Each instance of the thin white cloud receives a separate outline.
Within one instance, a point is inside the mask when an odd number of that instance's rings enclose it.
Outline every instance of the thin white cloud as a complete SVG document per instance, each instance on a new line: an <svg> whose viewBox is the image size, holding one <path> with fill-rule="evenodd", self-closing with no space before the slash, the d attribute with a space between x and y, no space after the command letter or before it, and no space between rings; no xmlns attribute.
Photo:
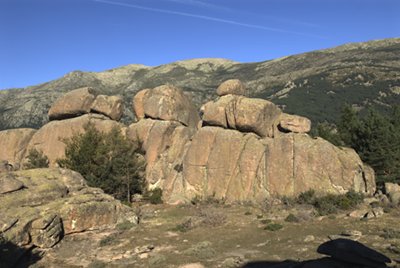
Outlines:
<svg viewBox="0 0 400 268"><path fill-rule="evenodd" d="M92 1L106 4L126 7L143 10L161 13L181 16L200 19L209 21L213 21L228 24L240 26L250 28L263 30L267 31L284 33L296 35L312 37L321 38L325 38L325 37L318 35L286 30L278 28L269 27L261 25L252 24L244 23L232 20L229 20L221 18L202 15L196 14L177 11L172 10L155 8L132 4L117 2L106 0L92 0Z"/></svg>
<svg viewBox="0 0 400 268"><path fill-rule="evenodd" d="M211 9L225 11L231 11L233 10L229 8L209 3L204 1L196 0L167 0L165 1L171 2L180 3L178 4L194 6L198 7Z"/></svg>

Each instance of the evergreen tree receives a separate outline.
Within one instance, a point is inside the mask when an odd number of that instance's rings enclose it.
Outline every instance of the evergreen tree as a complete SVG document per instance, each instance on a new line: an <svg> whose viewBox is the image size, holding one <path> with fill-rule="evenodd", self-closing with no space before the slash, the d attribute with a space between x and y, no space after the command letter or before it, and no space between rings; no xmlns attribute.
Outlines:
<svg viewBox="0 0 400 268"><path fill-rule="evenodd" d="M60 166L72 169L82 174L88 182L89 186L102 188L107 193L121 200L126 199L129 203L131 194L142 192L143 181L139 177L139 172L143 167L138 161L136 153L136 147L131 141L124 137L118 128L113 128L110 132L106 133L99 132L92 124L85 125L85 132L81 134L75 135L71 138L64 141L66 143L65 158L57 161Z"/></svg>
<svg viewBox="0 0 400 268"><path fill-rule="evenodd" d="M34 148L30 149L28 154L26 158L27 158L27 163L24 164L24 169L46 168L49 167L49 161L47 156L43 154L43 152Z"/></svg>

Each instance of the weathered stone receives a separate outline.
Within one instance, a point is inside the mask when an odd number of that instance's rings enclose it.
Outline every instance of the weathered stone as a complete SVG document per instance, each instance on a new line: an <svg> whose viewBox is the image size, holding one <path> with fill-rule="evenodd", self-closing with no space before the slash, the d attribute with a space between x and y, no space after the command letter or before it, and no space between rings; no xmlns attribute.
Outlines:
<svg viewBox="0 0 400 268"><path fill-rule="evenodd" d="M0 195L0 230L6 239L18 245L27 245L31 244L43 248L51 247L61 239L64 234L109 228L120 222L129 221L133 223L137 223L137 218L132 210L110 196L104 194L102 190L95 188L89 188L81 175L73 171L62 169L33 169L10 173L27 187L23 190Z"/></svg>
<svg viewBox="0 0 400 268"><path fill-rule="evenodd" d="M32 137L37 130L25 128L20 129L12 129L8 130L0 131L0 160L4 160L8 162L13 168L18 168L23 158L26 151L26 148Z"/></svg>
<svg viewBox="0 0 400 268"><path fill-rule="evenodd" d="M193 128L197 128L197 125L200 120L198 113L195 106L185 95L181 89L167 85L163 85L150 90L145 91L143 97L139 96L136 100L142 98L143 108L145 117L162 120L179 122L186 126ZM140 116L140 112L138 112L139 118ZM140 104L138 108L140 111Z"/></svg>
<svg viewBox="0 0 400 268"><path fill-rule="evenodd" d="M146 178L149 188L163 187L163 197L168 197L169 200L174 199L174 193L182 194L183 189L181 176L182 166L182 161L186 146L190 139L192 132L190 128L184 126L177 122L169 121L161 121L149 119L144 119L129 126L127 133L127 137L141 144L142 149L145 153L146 164Z"/></svg>
<svg viewBox="0 0 400 268"><path fill-rule="evenodd" d="M43 218L36 220L32 222L32 228L30 234L32 238L32 244L41 248L51 248L62 239L63 233L63 226L62 221L60 217L56 215L48 215Z"/></svg>
<svg viewBox="0 0 400 268"><path fill-rule="evenodd" d="M150 89L144 89L142 90L141 90L134 96L133 101L133 109L138 120L143 119L145 116L144 106L143 101L147 91L152 90Z"/></svg>
<svg viewBox="0 0 400 268"><path fill-rule="evenodd" d="M116 121L110 120L103 115L95 114L87 114L79 117L58 121L51 121L36 132L29 143L27 153L30 149L34 148L43 152L43 154L47 156L51 167L56 165L56 160L64 157L65 147L63 140L71 137L76 134L83 133L84 131L84 126L88 124L89 122L93 124L97 130L104 132L109 132L114 126L123 130L124 126Z"/></svg>
<svg viewBox="0 0 400 268"><path fill-rule="evenodd" d="M252 132L262 137L274 137L274 126L281 113L280 109L272 103L266 100L253 98L253 99L240 96L227 95L214 102L210 102L204 105L203 120L207 125L216 126L238 130L242 132Z"/></svg>
<svg viewBox="0 0 400 268"><path fill-rule="evenodd" d="M242 95L246 96L247 95L247 91L245 87L241 81L237 79L231 79L222 83L217 89L217 94L218 96L222 96L230 94L237 95Z"/></svg>
<svg viewBox="0 0 400 268"><path fill-rule="evenodd" d="M94 101L91 107L91 111L93 112L102 114L108 117L113 120L119 121L122 117L124 108L123 101L122 97L118 96L114 96L98 95Z"/></svg>
<svg viewBox="0 0 400 268"><path fill-rule="evenodd" d="M94 100L95 100L95 94L96 94L94 89L89 87L83 87L69 92L58 99L56 101L51 107L48 113L49 120L60 120L80 116L80 115L89 113Z"/></svg>
<svg viewBox="0 0 400 268"><path fill-rule="evenodd" d="M282 113L280 117L279 123L279 127L284 131L298 133L306 133L310 131L311 129L311 122L308 118L300 116Z"/></svg>
<svg viewBox="0 0 400 268"><path fill-rule="evenodd" d="M389 198L392 204L396 205L400 204L400 185L395 183L385 183L385 191Z"/></svg>
<svg viewBox="0 0 400 268"><path fill-rule="evenodd" d="M24 186L24 184L13 176L12 174L0 174L0 194L3 194L13 192L22 189Z"/></svg>

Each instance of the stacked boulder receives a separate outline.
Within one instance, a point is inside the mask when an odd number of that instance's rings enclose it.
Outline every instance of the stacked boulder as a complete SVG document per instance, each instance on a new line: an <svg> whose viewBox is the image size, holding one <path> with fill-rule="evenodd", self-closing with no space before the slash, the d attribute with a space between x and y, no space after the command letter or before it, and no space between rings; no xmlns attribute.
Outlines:
<svg viewBox="0 0 400 268"><path fill-rule="evenodd" d="M63 140L77 133L82 133L86 124L91 122L98 130L106 132L115 127L141 147L147 163L145 176L149 189L162 188L164 201L171 203L190 201L194 197L206 197L211 196L229 201L258 201L285 196L295 196L302 192L312 189L321 194L332 193L344 193L351 189L369 195L375 191L374 172L362 162L353 149L337 147L320 138L312 138L306 134L311 128L310 120L301 116L285 114L273 103L263 99L249 98L246 88L240 80L233 79L223 82L217 89L218 98L203 105L200 112L182 90L171 85L164 85L151 89L144 89L137 93L133 100L133 107L138 121L127 127L117 121L122 117L123 106L121 97L98 95L94 89L86 87L77 89L66 94L55 102L49 111L50 122L38 130L26 129L0 131L0 149L0 160L5 160L12 166L18 167L31 148L41 150L49 158L50 166L55 166L57 159L64 157L65 144ZM10 169L5 164L3 169Z"/></svg>
<svg viewBox="0 0 400 268"><path fill-rule="evenodd" d="M246 97L246 87L238 80L228 80L220 85L217 90L219 96L217 100L206 103L200 110L201 119L194 115L193 106L181 90L171 86L166 86L140 91L134 98L133 105L139 121L130 125L127 136L139 143L145 153L147 163L146 178L150 189L157 187L162 188L165 201L172 203L190 200L195 197L204 197L211 196L228 201L257 201L284 196L295 196L310 189L315 189L317 193L344 193L351 189L367 194L372 194L375 189L374 173L372 169L364 165L354 150L347 148L339 148L320 138L312 138L306 134L311 128L310 120L300 116L285 114L274 104L266 100Z"/></svg>
<svg viewBox="0 0 400 268"><path fill-rule="evenodd" d="M123 105L122 98L118 96L113 96L97 95L95 89L88 87L84 87L72 91L59 98L52 106L48 113L50 122L38 130L24 129L9 130L0 132L0 136L4 136L8 139L14 140L20 146L15 146L4 140L0 141L0 144L4 143L14 147L3 151L8 155L12 154L16 155L13 161L18 165L22 165L25 157L29 151L34 148L43 152L49 159L50 166L56 166L56 160L64 157L65 145L64 140L84 131L84 126L91 122L99 131L108 132L115 126L125 132L125 126L117 121L121 119L123 112ZM1 159L10 161L11 156L4 156L0 155Z"/></svg>

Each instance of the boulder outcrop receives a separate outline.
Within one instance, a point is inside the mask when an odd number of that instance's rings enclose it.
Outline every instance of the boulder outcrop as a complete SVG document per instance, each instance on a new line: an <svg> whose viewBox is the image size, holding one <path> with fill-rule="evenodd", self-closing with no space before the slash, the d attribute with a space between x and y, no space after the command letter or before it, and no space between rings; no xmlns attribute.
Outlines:
<svg viewBox="0 0 400 268"><path fill-rule="evenodd" d="M140 91L132 100L138 121L127 127L116 121L120 116L120 98L100 95L95 98L89 88L79 89L57 101L54 107L64 107L59 114L77 116L63 120L53 120L37 131L32 130L16 135L22 130L0 133L5 137L18 137L12 146L19 149L8 149L1 160L21 162L26 152L33 148L40 150L49 158L50 166L55 166L57 159L64 157L65 145L63 141L77 133L82 133L86 124L90 122L99 130L106 132L116 126L142 149L146 163L145 178L149 189L162 188L164 201L171 203L185 202L195 197L206 197L211 196L229 201L258 201L285 196L294 196L313 188L318 194L335 193L339 194L352 190L368 195L373 193L375 189L374 171L363 163L353 149L337 147L320 138L312 138L305 133L310 130L311 124L310 120L300 116L284 114L276 105L266 100L241 96L246 91L239 81L225 81L219 89L221 97L204 105L199 113L186 95L178 88L168 85ZM0 186L1 192L20 191L17 180ZM81 108L69 108L74 106L75 96ZM96 113L80 115L88 110ZM64 112L69 109L77 112Z"/></svg>
<svg viewBox="0 0 400 268"><path fill-rule="evenodd" d="M51 107L48 113L49 120L58 120L80 116L80 115L89 113L91 109L93 103L95 99L95 95L96 93L94 89L89 87L83 87L69 92L58 99L56 101Z"/></svg>
<svg viewBox="0 0 400 268"><path fill-rule="evenodd" d="M19 129L12 129L8 130L0 131L0 160L9 162L8 164L15 168L18 168L25 154L27 146L30 140L37 130L34 129L23 128Z"/></svg>
<svg viewBox="0 0 400 268"><path fill-rule="evenodd" d="M202 119L205 125L216 126L238 130L242 132L251 132L255 133L261 137L273 137L277 122L281 113L280 109L272 103L266 100L233 95L226 95L213 102L209 102L204 105L202 109L203 115Z"/></svg>
<svg viewBox="0 0 400 268"><path fill-rule="evenodd" d="M86 114L81 116L64 120L59 120L51 121L36 132L32 137L27 147L27 153L30 149L34 148L43 152L48 157L50 166L55 166L56 160L64 157L65 146L64 139L67 139L78 133L83 133L85 124L92 123L99 131L106 132L110 131L114 127L120 128L124 132L125 126L104 116L99 114Z"/></svg>
<svg viewBox="0 0 400 268"><path fill-rule="evenodd" d="M197 128L198 122L201 120L194 105L181 89L168 85L163 85L153 89L140 91L137 96L135 96L133 105L137 118L149 118L170 121L176 121L186 126L193 128Z"/></svg>
<svg viewBox="0 0 400 268"><path fill-rule="evenodd" d="M13 191L0 191L0 232L5 239L19 246L32 245L42 248L49 248L55 245L64 236L72 233L109 228L114 226L118 223L126 221L136 223L137 219L132 210L110 196L106 195L100 189L88 187L84 179L79 173L65 169L35 169L0 174L0 188L4 190L4 185Z"/></svg>
<svg viewBox="0 0 400 268"><path fill-rule="evenodd" d="M337 147L320 138L312 138L305 133L310 130L311 122L306 118L294 115L283 114L279 108L269 101L228 94L207 103L202 108L202 127L194 132L180 121L175 119L152 117L154 119L146 119L146 107L145 97L152 92L148 89L139 93L135 98L139 121L130 125L127 136L138 142L144 151L147 164L146 179L150 189L157 187L162 188L165 201L172 203L187 201L195 197L205 197L210 196L228 201L258 201L285 196L295 196L312 188L319 194L340 194L353 190L369 195L375 191L374 171L363 163L353 149ZM174 109L173 105L168 109Z"/></svg>
<svg viewBox="0 0 400 268"><path fill-rule="evenodd" d="M123 106L123 101L122 97L118 96L114 96L98 95L94 101L92 105L91 110L92 112L102 114L108 117L113 120L119 121L121 118L123 114L124 104Z"/></svg>

